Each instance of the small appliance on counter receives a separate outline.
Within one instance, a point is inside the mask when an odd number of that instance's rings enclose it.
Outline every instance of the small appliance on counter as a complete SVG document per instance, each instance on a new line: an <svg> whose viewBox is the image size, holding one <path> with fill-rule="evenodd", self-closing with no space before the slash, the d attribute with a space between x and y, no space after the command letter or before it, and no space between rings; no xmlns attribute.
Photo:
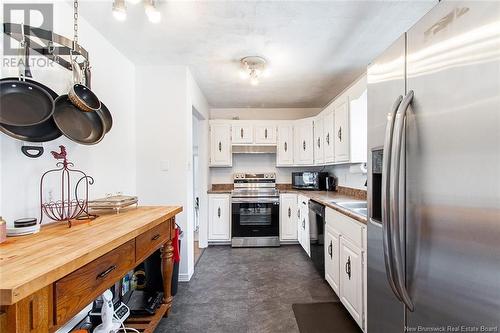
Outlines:
<svg viewBox="0 0 500 333"><path fill-rule="evenodd" d="M302 172L292 172L292 188L302 190L309 190L322 191L327 190L327 178L330 178L328 172L306 171Z"/></svg>
<svg viewBox="0 0 500 333"><path fill-rule="evenodd" d="M333 176L327 176L325 179L325 190L328 191L336 191L337 179Z"/></svg>

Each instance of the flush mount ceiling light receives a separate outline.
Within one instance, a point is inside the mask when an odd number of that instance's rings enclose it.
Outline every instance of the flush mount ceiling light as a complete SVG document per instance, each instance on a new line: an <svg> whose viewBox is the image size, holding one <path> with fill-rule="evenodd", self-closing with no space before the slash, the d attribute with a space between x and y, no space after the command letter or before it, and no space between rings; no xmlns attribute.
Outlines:
<svg viewBox="0 0 500 333"><path fill-rule="evenodd" d="M153 23L159 23L161 20L161 13L157 8L155 0L128 0L126 1L132 4L137 4L142 1L143 2L146 15L149 21ZM127 15L125 3L125 0L114 0L112 8L113 15L117 20L122 21L126 20Z"/></svg>
<svg viewBox="0 0 500 333"><path fill-rule="evenodd" d="M255 86L259 84L261 77L267 77L269 74L269 70L267 67L267 61L263 58L259 56L247 56L240 60L241 67L240 76L243 79L249 79L251 84Z"/></svg>

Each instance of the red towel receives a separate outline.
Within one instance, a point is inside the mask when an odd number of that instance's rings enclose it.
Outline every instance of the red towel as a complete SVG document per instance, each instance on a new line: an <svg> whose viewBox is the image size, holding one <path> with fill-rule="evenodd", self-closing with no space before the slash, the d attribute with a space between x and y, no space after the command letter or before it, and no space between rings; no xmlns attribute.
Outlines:
<svg viewBox="0 0 500 333"><path fill-rule="evenodd" d="M180 230L179 228L175 228L175 235L172 241L173 249L173 257L174 263L179 263L180 261L180 257L179 240Z"/></svg>

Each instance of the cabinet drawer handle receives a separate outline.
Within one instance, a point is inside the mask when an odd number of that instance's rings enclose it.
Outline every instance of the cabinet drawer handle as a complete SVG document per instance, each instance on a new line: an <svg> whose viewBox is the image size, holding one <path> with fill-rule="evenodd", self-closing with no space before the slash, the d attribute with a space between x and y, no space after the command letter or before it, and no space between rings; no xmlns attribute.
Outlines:
<svg viewBox="0 0 500 333"><path fill-rule="evenodd" d="M221 153L222 147L221 142L218 143L218 148Z"/></svg>
<svg viewBox="0 0 500 333"><path fill-rule="evenodd" d="M288 211L288 216L290 219L291 215L291 209L289 206Z"/></svg>
<svg viewBox="0 0 500 333"><path fill-rule="evenodd" d="M330 142L329 137L329 133L327 133L326 140L326 141L329 146Z"/></svg>
<svg viewBox="0 0 500 333"><path fill-rule="evenodd" d="M331 240L328 248L328 252L331 258L333 257L332 254L332 242Z"/></svg>
<svg viewBox="0 0 500 333"><path fill-rule="evenodd" d="M303 144L303 149L305 152L306 148L306 143L304 139Z"/></svg>
<svg viewBox="0 0 500 333"><path fill-rule="evenodd" d="M113 265L111 266L104 271L97 275L96 278L97 279L101 279L105 277L110 273L116 269L117 268L116 265Z"/></svg>
<svg viewBox="0 0 500 333"><path fill-rule="evenodd" d="M160 238L160 234L158 234L154 235L151 239L151 241L154 241Z"/></svg>
<svg viewBox="0 0 500 333"><path fill-rule="evenodd" d="M321 146L320 142L320 138L318 138L317 141L318 148L320 148L320 144Z"/></svg>
<svg viewBox="0 0 500 333"><path fill-rule="evenodd" d="M240 130L240 137L243 138L244 134L244 130L242 127Z"/></svg>
<svg viewBox="0 0 500 333"><path fill-rule="evenodd" d="M343 128L339 127L338 135L339 141L342 141L342 129Z"/></svg>
<svg viewBox="0 0 500 333"><path fill-rule="evenodd" d="M222 208L218 207L218 212L217 210L218 218L222 217L221 216L221 209Z"/></svg>
<svg viewBox="0 0 500 333"><path fill-rule="evenodd" d="M287 152L287 142L284 142L284 151Z"/></svg>
<svg viewBox="0 0 500 333"><path fill-rule="evenodd" d="M265 137L267 140L268 136L268 131L266 127L265 132Z"/></svg>
<svg viewBox="0 0 500 333"><path fill-rule="evenodd" d="M350 256L348 256L348 261L347 261L345 266L346 274L348 275L349 281L351 278L351 265Z"/></svg>

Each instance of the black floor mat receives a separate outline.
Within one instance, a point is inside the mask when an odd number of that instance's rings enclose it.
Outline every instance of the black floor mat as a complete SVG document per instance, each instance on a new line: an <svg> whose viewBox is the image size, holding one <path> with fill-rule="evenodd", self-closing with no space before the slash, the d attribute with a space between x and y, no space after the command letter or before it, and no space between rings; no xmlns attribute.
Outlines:
<svg viewBox="0 0 500 333"><path fill-rule="evenodd" d="M300 333L357 333L362 332L358 325L340 302L325 302L323 303L292 304L292 306L299 329Z"/></svg>

